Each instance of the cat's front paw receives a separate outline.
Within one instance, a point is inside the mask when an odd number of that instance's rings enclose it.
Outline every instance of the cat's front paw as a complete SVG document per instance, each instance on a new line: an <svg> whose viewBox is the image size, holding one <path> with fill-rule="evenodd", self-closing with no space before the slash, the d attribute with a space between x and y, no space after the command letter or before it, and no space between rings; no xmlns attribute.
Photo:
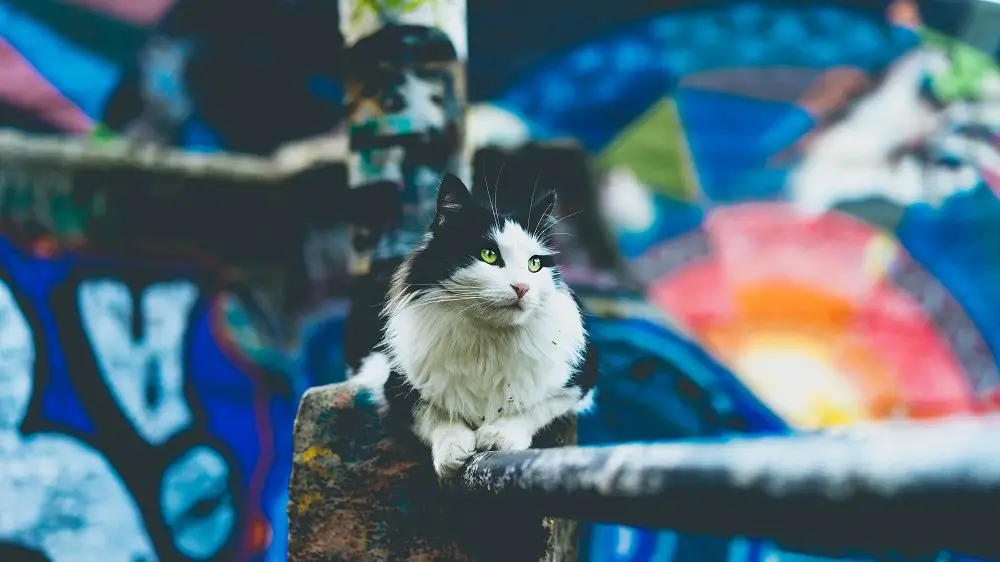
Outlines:
<svg viewBox="0 0 1000 562"><path fill-rule="evenodd" d="M433 466L439 478L446 479L452 477L461 470L471 455L475 452L476 436L471 429L455 429L442 434L433 442L431 447Z"/></svg>
<svg viewBox="0 0 1000 562"><path fill-rule="evenodd" d="M475 450L480 451L521 450L529 448L533 437L531 432L515 424L498 422L500 423L490 424L480 427L475 434L476 439Z"/></svg>

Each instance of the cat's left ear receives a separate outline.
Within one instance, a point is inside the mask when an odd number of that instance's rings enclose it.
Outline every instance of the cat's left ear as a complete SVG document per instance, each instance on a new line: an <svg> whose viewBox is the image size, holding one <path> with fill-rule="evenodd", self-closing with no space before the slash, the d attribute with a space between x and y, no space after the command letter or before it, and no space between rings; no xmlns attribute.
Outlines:
<svg viewBox="0 0 1000 562"><path fill-rule="evenodd" d="M555 214L556 196L554 191L549 191L536 202L530 209L528 229L532 232L536 232L539 228L549 224L555 219Z"/></svg>
<svg viewBox="0 0 1000 562"><path fill-rule="evenodd" d="M441 225L446 221L448 216L460 211L472 202L472 196L462 180L453 174L449 173L444 176L438 189L437 202L437 209L434 221L435 225Z"/></svg>

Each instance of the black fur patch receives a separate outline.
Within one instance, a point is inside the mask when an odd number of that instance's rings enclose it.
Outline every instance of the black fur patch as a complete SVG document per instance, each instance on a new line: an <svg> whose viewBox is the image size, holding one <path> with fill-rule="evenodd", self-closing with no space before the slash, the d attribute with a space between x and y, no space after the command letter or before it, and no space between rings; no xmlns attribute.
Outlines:
<svg viewBox="0 0 1000 562"><path fill-rule="evenodd" d="M366 357L378 348L384 334L385 318L380 314L386 303L385 298L390 285L392 272L399 265L400 260L375 262L369 274L352 279L349 294L352 304L345 322L344 356L348 367L356 373Z"/></svg>
<svg viewBox="0 0 1000 562"><path fill-rule="evenodd" d="M474 199L460 179L450 174L445 176L439 189L437 204L437 213L431 227L432 238L426 246L414 252L405 281L406 285L416 292L447 279L457 270L479 259L481 250L485 248L498 252L498 259L495 265L503 266L503 257L491 236L491 232L497 224L507 220L513 221L530 233L543 227L544 221L552 220L555 201L555 193L549 192L533 206L526 202L519 206L493 208L484 205ZM551 256L541 256L543 267L554 268L555 264ZM558 283L558 273L553 271Z"/></svg>
<svg viewBox="0 0 1000 562"><path fill-rule="evenodd" d="M579 387L584 395L596 386L599 374L597 350L595 346L588 342L585 349L584 359L581 365L576 369L571 377L564 386L564 388L570 388Z"/></svg>
<svg viewBox="0 0 1000 562"><path fill-rule="evenodd" d="M393 431L400 431L408 435L413 423L413 413L421 398L421 394L407 379L405 375L396 370L392 370L383 387L385 400L388 407L388 417L387 422Z"/></svg>

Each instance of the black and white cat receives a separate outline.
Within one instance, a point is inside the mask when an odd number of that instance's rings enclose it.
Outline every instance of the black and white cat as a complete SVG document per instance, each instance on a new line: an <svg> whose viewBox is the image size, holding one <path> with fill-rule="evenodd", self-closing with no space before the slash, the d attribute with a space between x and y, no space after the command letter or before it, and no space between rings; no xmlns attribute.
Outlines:
<svg viewBox="0 0 1000 562"><path fill-rule="evenodd" d="M403 261L394 274L384 309L385 327L383 345L363 362L356 376L363 382L376 383L389 370L383 396L391 411L404 412L414 434L430 448L435 472L443 478L456 474L475 451L527 449L538 431L563 415L592 405L596 370L578 303L559 275L552 248L546 243L554 222L555 193L549 193L533 206L528 199L520 212L501 212L493 200L488 206L476 201L459 178L448 174L439 187L435 219L420 245Z"/></svg>

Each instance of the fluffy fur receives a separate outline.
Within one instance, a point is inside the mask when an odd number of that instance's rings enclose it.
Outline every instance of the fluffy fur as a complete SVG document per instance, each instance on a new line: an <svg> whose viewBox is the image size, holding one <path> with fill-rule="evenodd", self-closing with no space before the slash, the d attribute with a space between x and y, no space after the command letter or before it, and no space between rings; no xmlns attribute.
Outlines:
<svg viewBox="0 0 1000 562"><path fill-rule="evenodd" d="M368 386L377 384L378 374L390 370L383 392L390 409L404 412L415 435L430 448L435 471L443 478L457 472L474 451L527 449L538 431L576 408L591 404L596 371L577 302L558 274L552 249L546 244L546 234L553 224L554 193L544 196L534 207L527 201L522 212L502 212L494 202L487 207L475 201L460 179L448 175L439 188L436 218L421 244L395 271L385 306L385 337L379 351L367 359L357 373Z"/></svg>

